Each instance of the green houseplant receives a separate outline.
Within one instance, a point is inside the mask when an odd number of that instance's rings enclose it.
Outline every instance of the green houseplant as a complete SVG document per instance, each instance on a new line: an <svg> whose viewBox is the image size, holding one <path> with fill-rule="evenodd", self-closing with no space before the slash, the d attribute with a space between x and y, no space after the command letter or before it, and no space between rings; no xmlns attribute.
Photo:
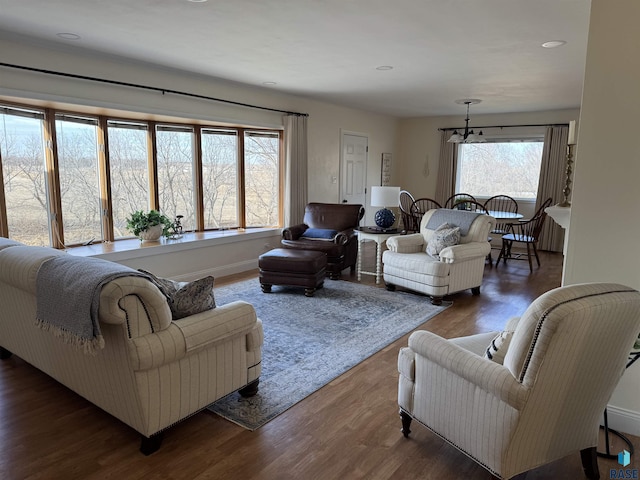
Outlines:
<svg viewBox="0 0 640 480"><path fill-rule="evenodd" d="M162 236L169 236L169 230L172 224L170 219L156 210L151 210L147 212L139 210L134 212L126 219L127 223L127 229L133 232L133 234L142 240L156 240Z"/></svg>

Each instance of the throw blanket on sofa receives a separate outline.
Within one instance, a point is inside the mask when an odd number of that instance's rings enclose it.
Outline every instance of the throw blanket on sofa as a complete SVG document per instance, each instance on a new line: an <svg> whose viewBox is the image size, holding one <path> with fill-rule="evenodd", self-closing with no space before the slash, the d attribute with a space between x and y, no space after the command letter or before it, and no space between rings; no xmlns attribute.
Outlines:
<svg viewBox="0 0 640 480"><path fill-rule="evenodd" d="M39 327L60 337L66 342L83 349L85 353L95 354L98 348L104 348L104 340L100 331L98 317L99 299L102 286L115 278L126 276L144 276L144 274L125 266L105 260L64 255L54 257L44 262L39 268L36 279L37 307L36 316Z"/></svg>
<svg viewBox="0 0 640 480"><path fill-rule="evenodd" d="M453 209L437 209L429 219L426 227L431 230L434 230L441 225L445 223L451 224L460 228L460 232L461 236L466 236L472 223L481 213L472 212Z"/></svg>

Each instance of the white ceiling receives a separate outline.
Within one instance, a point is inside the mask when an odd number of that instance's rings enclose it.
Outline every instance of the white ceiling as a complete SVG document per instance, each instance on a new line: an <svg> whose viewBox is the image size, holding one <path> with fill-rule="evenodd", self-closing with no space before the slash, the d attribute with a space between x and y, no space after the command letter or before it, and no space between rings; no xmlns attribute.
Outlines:
<svg viewBox="0 0 640 480"><path fill-rule="evenodd" d="M262 87L265 82L277 82L271 89L402 117L465 114L465 106L454 103L457 98L481 98L482 103L471 107L473 113L523 112L575 108L580 106L591 0L210 0L200 3L184 0L0 0L0 34L26 36L31 40L70 49L81 48ZM566 46L553 49L541 48L542 42L564 39ZM79 34L79 40L64 40L56 36L59 32ZM393 66L391 70L379 71L378 66Z"/></svg>

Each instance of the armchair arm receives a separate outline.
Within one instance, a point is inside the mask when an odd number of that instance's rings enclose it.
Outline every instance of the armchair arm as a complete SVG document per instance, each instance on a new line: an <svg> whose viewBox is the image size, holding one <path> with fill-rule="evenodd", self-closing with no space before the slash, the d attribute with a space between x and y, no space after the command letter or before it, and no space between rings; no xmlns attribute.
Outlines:
<svg viewBox="0 0 640 480"><path fill-rule="evenodd" d="M307 224L299 224L285 228L282 232L282 235L285 240L298 240L303 233L309 228Z"/></svg>
<svg viewBox="0 0 640 480"><path fill-rule="evenodd" d="M413 234L393 236L388 238L386 242L387 248L391 251L399 253L416 253L425 251L426 247L425 240L422 234L418 233Z"/></svg>
<svg viewBox="0 0 640 480"><path fill-rule="evenodd" d="M131 339L130 356L133 370L145 370L173 362L232 337L250 333L260 323L257 319L253 306L245 302L237 301L175 321L166 329ZM261 341L262 336L253 336L250 342ZM248 350L254 349L260 345L248 345Z"/></svg>
<svg viewBox="0 0 640 480"><path fill-rule="evenodd" d="M437 335L427 331L415 331L409 338L409 347L416 355L421 356L482 389L504 402L517 409L521 409L527 399L529 392L510 372L507 368L502 365L479 356ZM421 382L418 377L415 382Z"/></svg>
<svg viewBox="0 0 640 480"><path fill-rule="evenodd" d="M461 244L445 248L439 253L440 260L446 263L454 263L479 258L483 258L487 256L491 250L491 245L487 242L471 242L473 243Z"/></svg>

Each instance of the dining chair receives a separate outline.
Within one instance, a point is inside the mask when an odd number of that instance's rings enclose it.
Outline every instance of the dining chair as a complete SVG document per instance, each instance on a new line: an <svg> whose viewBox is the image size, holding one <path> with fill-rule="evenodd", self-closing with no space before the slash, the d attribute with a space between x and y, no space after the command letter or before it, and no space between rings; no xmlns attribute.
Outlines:
<svg viewBox="0 0 640 480"><path fill-rule="evenodd" d="M506 212L517 214L518 212L518 204L516 200L510 196L501 194L502 195L496 195L491 197L485 201L484 206L487 211ZM509 228L510 222L506 221L502 221L496 216L496 221L494 229L489 233L495 235L502 235L510 233ZM492 265L492 257L490 252L489 257L489 261ZM492 246L492 249L502 249L498 246ZM490 237L490 242L493 240Z"/></svg>
<svg viewBox="0 0 640 480"><path fill-rule="evenodd" d="M509 224L509 233L502 236L502 247L498 258L496 262L496 266L503 260L506 265L508 259L513 259L524 260L524 253L513 254L512 247L514 243L526 244L526 258L529 262L530 272L533 272L532 261L532 250L539 268L540 262L536 246L545 220L547 215L545 209L551 205L552 199L548 198L540 207L532 219Z"/></svg>
<svg viewBox="0 0 640 480"><path fill-rule="evenodd" d="M418 232L420 228L422 218L426 212L430 210L435 209L441 208L441 206L436 200L429 198L418 198L413 202L410 208L410 213L414 227L413 232Z"/></svg>
<svg viewBox="0 0 640 480"><path fill-rule="evenodd" d="M463 207L457 207L463 204L467 201L476 201L476 199L473 195L464 193L456 193L450 197L446 200L444 204L444 208L454 209L452 208L466 209Z"/></svg>
<svg viewBox="0 0 640 480"><path fill-rule="evenodd" d="M415 199L411 193L405 190L401 190L399 197L399 206L404 227L404 230L408 232L413 232L417 231L417 227L414 222L411 212L411 207Z"/></svg>

